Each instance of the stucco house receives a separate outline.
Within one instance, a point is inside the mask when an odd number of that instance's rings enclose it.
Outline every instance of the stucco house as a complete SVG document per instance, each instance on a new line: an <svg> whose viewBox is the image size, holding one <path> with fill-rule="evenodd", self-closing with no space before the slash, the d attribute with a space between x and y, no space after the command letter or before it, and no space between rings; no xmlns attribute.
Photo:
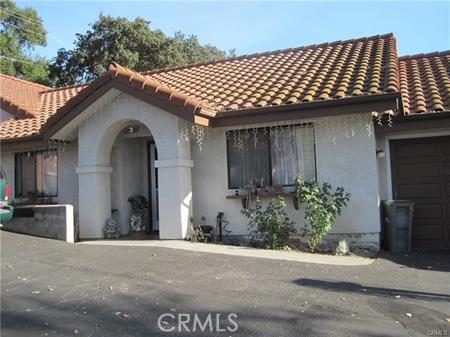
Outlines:
<svg viewBox="0 0 450 337"><path fill-rule="evenodd" d="M149 198L149 223L162 239L181 239L187 236L191 215L198 223L203 216L213 225L218 212L223 212L231 235L247 235L247 219L241 213L246 186L251 180L258 185L283 186L289 214L299 228L304 223L302 205L298 210L290 200L295 177L342 186L353 196L329 236L348 238L352 245L378 249L381 229L380 206L383 199L412 199L417 202L413 230L413 248L450 248L450 51L398 57L395 36L388 34L371 37L314 45L138 73L112 62L103 74L90 83L58 88L51 88L1 74L1 164L11 184L11 195L18 203L31 191L38 191L42 197L74 206L74 215L82 239L103 238L103 226L113 210L118 210L122 234L128 234L129 196L139 193Z"/></svg>

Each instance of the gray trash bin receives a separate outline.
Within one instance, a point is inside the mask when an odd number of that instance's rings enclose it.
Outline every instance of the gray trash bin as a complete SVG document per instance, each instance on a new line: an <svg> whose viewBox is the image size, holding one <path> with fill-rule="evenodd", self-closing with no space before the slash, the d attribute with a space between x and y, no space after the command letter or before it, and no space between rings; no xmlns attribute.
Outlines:
<svg viewBox="0 0 450 337"><path fill-rule="evenodd" d="M385 237L388 250L393 253L411 252L411 240L412 224L414 212L414 202L409 200L383 200L384 210L384 221Z"/></svg>

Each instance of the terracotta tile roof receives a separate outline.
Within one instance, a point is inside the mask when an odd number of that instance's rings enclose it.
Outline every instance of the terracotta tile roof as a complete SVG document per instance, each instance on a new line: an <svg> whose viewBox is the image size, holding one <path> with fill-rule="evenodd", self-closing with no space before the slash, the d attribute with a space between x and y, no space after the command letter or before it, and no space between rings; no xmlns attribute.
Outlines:
<svg viewBox="0 0 450 337"><path fill-rule="evenodd" d="M109 74L108 75L111 79L118 80L124 83L132 85L130 87L138 88L148 93L156 96L171 103L185 107L189 109L193 112L200 108L204 110L213 110L213 108L205 101L201 99L197 99L180 92L174 88L157 81L150 77L146 76L122 66L115 62L112 62L108 67Z"/></svg>
<svg viewBox="0 0 450 337"><path fill-rule="evenodd" d="M71 105L79 103L78 101L83 100L89 94L107 81L112 80L122 83L141 90L146 94L155 96L159 99L169 102L175 106L180 106L184 111L192 113L198 109L202 108L204 113L209 114L213 114L207 104L199 100L193 99L150 78L112 62L108 67L108 71L91 83L64 87L54 89L4 75L0 79L3 88L13 88L5 93L4 98L6 103L12 102L17 103L23 97L33 98L33 105L29 104L26 108L28 113L17 120L8 120L0 123L0 139L6 139L17 138L39 134L43 127L51 117L58 113L58 115L64 115L67 109L59 109L62 107L67 108L66 102L71 101ZM15 82L29 89L24 94ZM80 93L83 92L77 100L70 100ZM18 93L14 95L14 86Z"/></svg>
<svg viewBox="0 0 450 337"><path fill-rule="evenodd" d="M50 89L50 88L42 85L12 77L4 74L0 74L0 102L2 109L10 113L19 118L24 117L31 117L35 116L39 113L40 101L39 92Z"/></svg>
<svg viewBox="0 0 450 337"><path fill-rule="evenodd" d="M400 88L405 114L416 114L428 112L433 112L450 111L450 50L443 52L439 52L409 56L404 56L399 58Z"/></svg>
<svg viewBox="0 0 450 337"><path fill-rule="evenodd" d="M86 84L73 86L63 87L55 89L43 86L37 85L31 90L29 82L15 79L1 74L0 80L1 88L13 86L7 82L19 81L23 84L20 88L22 91L18 89L16 95L10 98L1 92L1 96L10 99L14 102L18 101L17 97L23 97L23 91L27 90L29 96L33 97L37 96L37 100L33 102L33 110L31 110L31 104L28 111L28 115L24 118L7 120L0 123L0 139L7 139L24 137L38 134L42 127L46 122L48 118L52 115L71 98L75 96L80 91L87 86ZM31 95L30 91L38 88ZM2 109L6 105L2 101Z"/></svg>
<svg viewBox="0 0 450 337"><path fill-rule="evenodd" d="M265 53L242 56L234 58L177 68L168 68L142 73L191 97L208 103L218 111L245 109L324 100L397 91L399 87L397 55L395 37L391 34L379 36L308 46Z"/></svg>
<svg viewBox="0 0 450 337"><path fill-rule="evenodd" d="M81 103L85 103L93 99L96 93L114 88L125 92L132 95L138 95L140 99L147 100L152 104L165 103L164 107L169 111L175 110L183 116L192 115L201 110L205 114L210 116L214 115L208 104L178 92L171 88L139 73L122 66L113 61L107 66L107 71L86 86L83 90L60 109L50 117L46 124L40 131L46 132L60 122L61 117L68 120Z"/></svg>
<svg viewBox="0 0 450 337"><path fill-rule="evenodd" d="M297 104L338 100L344 98L401 92L405 114L413 114L438 111L450 111L450 52L435 53L397 58L396 42L392 34L335 42L237 57L179 67L160 69L138 73L112 62L105 73L91 83L54 89L0 74L0 97L3 109L13 111L18 119L0 122L0 139L18 138L43 133L48 126L62 118L93 92L108 83L138 91L141 97L150 97L176 107L183 113L199 113L208 117L246 110Z"/></svg>

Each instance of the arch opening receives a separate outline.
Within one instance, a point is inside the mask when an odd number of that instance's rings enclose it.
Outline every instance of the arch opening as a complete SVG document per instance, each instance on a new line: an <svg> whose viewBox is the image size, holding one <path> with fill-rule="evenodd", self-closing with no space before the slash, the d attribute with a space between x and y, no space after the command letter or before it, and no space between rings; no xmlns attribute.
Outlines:
<svg viewBox="0 0 450 337"><path fill-rule="evenodd" d="M193 165L191 158L190 146L188 142L179 142L179 118L156 107L141 102L134 98L121 94L112 102L106 105L100 113L82 123L78 128L78 165L77 170L79 182L79 212L80 216L79 225L80 238L103 238L105 223L112 215L112 209L119 222L121 235L127 235L130 231L131 206L127 198L137 194L143 195L149 202L144 232L157 232L162 239L182 239L186 237L189 225L189 218L192 213L192 192L191 169Z"/></svg>
<svg viewBox="0 0 450 337"><path fill-rule="evenodd" d="M158 168L155 167L155 162L158 158L156 143L152 133L143 123L133 120L124 120L112 125L103 138L97 156L97 163L107 165L112 168L111 178L111 216L120 226L120 236L129 239L159 239ZM142 202L136 203L145 208L133 211L131 199L145 197L145 201L141 198Z"/></svg>

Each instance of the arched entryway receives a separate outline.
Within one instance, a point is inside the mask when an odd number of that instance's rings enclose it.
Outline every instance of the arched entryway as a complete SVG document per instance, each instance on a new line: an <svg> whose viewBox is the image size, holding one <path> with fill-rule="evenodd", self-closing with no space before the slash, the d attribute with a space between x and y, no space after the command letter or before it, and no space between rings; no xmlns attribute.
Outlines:
<svg viewBox="0 0 450 337"><path fill-rule="evenodd" d="M112 216L119 224L121 228L121 235L131 238L140 239L159 238L158 183L158 168L154 166L158 158L157 147L153 136L148 128L144 124L134 121L128 121L119 132L112 146L110 164L112 168L111 179L111 200ZM143 210L143 216L138 217L143 221L138 225L131 226L130 219L132 212L130 198L141 200L145 200L144 204L147 208Z"/></svg>
<svg viewBox="0 0 450 337"><path fill-rule="evenodd" d="M153 142L158 151L158 158L153 158L154 167L158 169L158 193L159 233L161 239L180 239L186 237L192 207L191 170L193 163L190 159L190 143L179 140L179 118L160 109L121 93L117 98L103 106L101 112L81 123L78 129L78 163L77 172L79 176L80 218L80 238L103 238L103 226L117 203L122 211L121 218L123 234L126 234L126 201L131 194L140 190L144 193L146 186L143 169L137 170L133 165L142 165L146 157L144 149L148 150L147 145ZM140 171L143 176L130 178L129 175L138 175ZM127 181L133 181L132 186L127 186ZM113 148L123 146L118 152ZM115 179L128 180L117 183ZM132 128L141 129L137 133Z"/></svg>

